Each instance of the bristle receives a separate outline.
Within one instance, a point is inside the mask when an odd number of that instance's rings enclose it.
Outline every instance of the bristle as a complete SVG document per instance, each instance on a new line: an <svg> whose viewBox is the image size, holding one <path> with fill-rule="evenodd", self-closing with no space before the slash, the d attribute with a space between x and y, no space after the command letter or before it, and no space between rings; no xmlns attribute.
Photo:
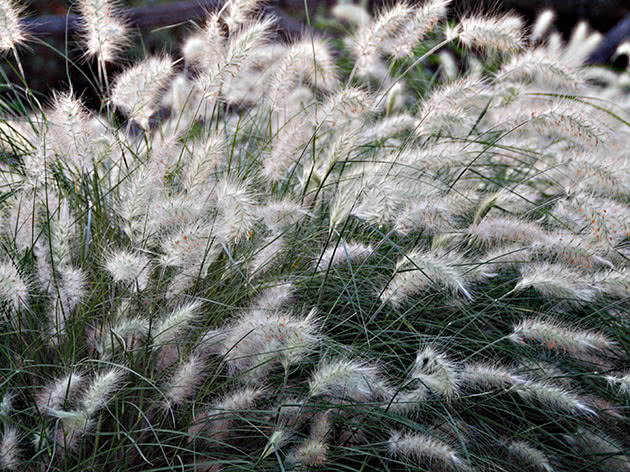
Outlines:
<svg viewBox="0 0 630 472"><path fill-rule="evenodd" d="M363 27L369 23L371 19L369 12L363 7L359 5L347 3L337 3L332 9L331 14L339 19L347 22L356 27Z"/></svg>
<svg viewBox="0 0 630 472"><path fill-rule="evenodd" d="M6 301L12 308L16 312L28 306L29 296L29 286L18 270L12 262L9 261L0 263L0 300Z"/></svg>
<svg viewBox="0 0 630 472"><path fill-rule="evenodd" d="M442 468L446 470L458 470L464 463L454 448L447 443L437 438L425 434L417 433L402 434L402 433L395 431L391 435L388 441L388 451L392 456L404 458L414 464L432 466Z"/></svg>
<svg viewBox="0 0 630 472"><path fill-rule="evenodd" d="M53 383L49 385L36 395L36 402L38 410L44 414L47 414L49 410L60 410L64 409L65 404L75 393L77 389L84 381L84 377L75 373L73 373L58 379Z"/></svg>
<svg viewBox="0 0 630 472"><path fill-rule="evenodd" d="M528 382L525 378L516 374L512 370L499 366L488 365L482 364L473 364L465 367L461 373L460 377L462 385L474 389L500 389L509 388L518 385L523 385Z"/></svg>
<svg viewBox="0 0 630 472"><path fill-rule="evenodd" d="M431 32L440 20L446 17L448 7L452 0L430 0L423 3L423 5L417 8L399 35L391 40L391 44L386 46L386 50L395 58L400 58L411 55L415 46L430 32Z"/></svg>
<svg viewBox="0 0 630 472"><path fill-rule="evenodd" d="M598 292L590 282L590 280L581 273L575 270L559 264L537 263L533 263L522 268L522 277L513 290L520 291L531 287L543 296L555 299L565 300L572 304L579 304L586 303L592 300L597 296Z"/></svg>
<svg viewBox="0 0 630 472"><path fill-rule="evenodd" d="M459 254L452 252L435 251L431 252L413 251L406 257L400 260L397 265L397 271L381 295L382 302L391 302L394 306L399 306L404 301L410 297L430 287L443 287L454 294L460 293L470 300L472 296L467 288L468 282L463 269L464 260Z"/></svg>
<svg viewBox="0 0 630 472"><path fill-rule="evenodd" d="M162 91L166 88L173 74L173 68L172 61L165 57L151 57L126 70L117 77L112 88L111 101L115 106L126 113L130 119L137 120L142 126L147 126L149 117L154 112Z"/></svg>
<svg viewBox="0 0 630 472"><path fill-rule="evenodd" d="M168 344L176 341L185 330L190 329L191 324L198 318L200 309L202 305L201 302L193 302L183 305L174 310L159 321L152 327L153 345L155 350Z"/></svg>
<svg viewBox="0 0 630 472"><path fill-rule="evenodd" d="M141 291L145 289L147 285L151 267L149 259L146 255L119 250L111 254L108 258L105 265L107 270L115 282L120 282L128 284L131 289Z"/></svg>
<svg viewBox="0 0 630 472"><path fill-rule="evenodd" d="M213 441L224 442L230 434L233 423L254 407L257 402L261 400L265 393L265 388L258 388L246 387L228 394L221 400L217 402L207 411L195 418L195 424L189 430L190 440L198 436L204 438L212 439Z"/></svg>
<svg viewBox="0 0 630 472"><path fill-rule="evenodd" d="M221 331L221 335L213 350L224 356L231 372L243 374L245 381L260 382L277 361L286 369L298 363L317 346L321 339L316 310L311 310L306 316L300 317L279 311L272 311L253 309L244 313L232 322L227 324Z"/></svg>
<svg viewBox="0 0 630 472"><path fill-rule="evenodd" d="M219 218L215 225L215 232L217 236L222 242L227 243L238 240L246 236L253 227L256 221L257 205L254 197L247 187L246 183L236 182L230 179L222 179L217 185L215 192L215 196L219 213Z"/></svg>
<svg viewBox="0 0 630 472"><path fill-rule="evenodd" d="M553 472L553 468L544 452L533 447L528 443L524 441L512 441L507 447L509 452L512 457L519 461L519 463L527 467L530 467L534 470L544 472Z"/></svg>
<svg viewBox="0 0 630 472"><path fill-rule="evenodd" d="M531 42L540 41L544 36L547 32L553 23L556 16L554 10L545 10L537 15L536 20L532 28L529 38Z"/></svg>
<svg viewBox="0 0 630 472"><path fill-rule="evenodd" d="M378 60L378 55L387 42L395 38L404 28L411 17L413 10L405 3L401 2L382 10L378 16L371 22L362 27L355 33L352 44L352 50L357 58L356 70L363 72L370 69L372 63Z"/></svg>
<svg viewBox="0 0 630 472"><path fill-rule="evenodd" d="M589 354L612 355L618 351L618 345L601 333L590 331L578 331L552 321L537 319L528 319L522 321L514 327L513 332L510 338L513 342L523 344L533 342L554 351L571 355L582 355Z"/></svg>
<svg viewBox="0 0 630 472"><path fill-rule="evenodd" d="M191 355L186 361L178 365L167 386L166 397L167 399L165 405L168 408L181 405L194 395L196 389L204 380L202 373L205 366L203 358L197 355Z"/></svg>
<svg viewBox="0 0 630 472"><path fill-rule="evenodd" d="M317 270L322 271L328 270L334 266L344 264L355 264L364 260L370 256L373 252L373 248L360 243L348 242L341 240L338 245L328 248L321 254L317 268Z"/></svg>
<svg viewBox="0 0 630 472"><path fill-rule="evenodd" d="M4 427L4 431L0 445L0 468L4 470L15 471L24 470L24 460L23 458L24 454L20 447L20 437L19 430L13 426L6 424Z"/></svg>
<svg viewBox="0 0 630 472"><path fill-rule="evenodd" d="M86 56L95 57L102 63L110 63L117 59L120 52L129 40L129 30L125 22L118 14L119 9L116 0L78 0L78 7L81 17L84 36L83 40L86 50Z"/></svg>
<svg viewBox="0 0 630 472"><path fill-rule="evenodd" d="M384 382L378 369L365 363L340 359L339 360L322 363L318 369L311 377L309 384L310 396L325 396L335 402L342 402L346 399L359 402L364 401L372 401L386 398L390 396L390 387Z"/></svg>
<svg viewBox="0 0 630 472"><path fill-rule="evenodd" d="M249 266L250 272L254 275L259 275L271 269L274 265L280 261L282 252L285 248L286 244L285 240L280 236L275 236L273 235L263 239L262 246L255 254Z"/></svg>
<svg viewBox="0 0 630 472"><path fill-rule="evenodd" d="M588 403L576 394L568 389L556 386L549 382L528 381L528 382L516 386L514 390L520 397L527 401L534 401L539 404L558 414L579 414L593 417L598 415Z"/></svg>
<svg viewBox="0 0 630 472"><path fill-rule="evenodd" d="M123 370L116 368L109 369L111 370L96 374L89 384L86 391L81 400L80 405L81 409L89 417L93 416L96 412L107 405L122 383L125 373Z"/></svg>
<svg viewBox="0 0 630 472"><path fill-rule="evenodd" d="M0 3L0 29L2 33L0 40L0 53L2 53L13 50L19 45L25 42L28 38L27 33L21 21L21 17L24 7L20 6L13 0L2 0Z"/></svg>
<svg viewBox="0 0 630 472"><path fill-rule="evenodd" d="M308 216L308 211L296 202L289 199L273 201L268 203L259 210L262 216L264 224L275 234L279 234L286 229L293 227L299 223Z"/></svg>
<svg viewBox="0 0 630 472"><path fill-rule="evenodd" d="M473 16L462 19L458 26L460 30L458 38L461 43L467 47L478 47L492 52L495 51L510 53L519 51L523 46L523 39L522 22L518 17L507 15L502 17L492 18L475 17Z"/></svg>

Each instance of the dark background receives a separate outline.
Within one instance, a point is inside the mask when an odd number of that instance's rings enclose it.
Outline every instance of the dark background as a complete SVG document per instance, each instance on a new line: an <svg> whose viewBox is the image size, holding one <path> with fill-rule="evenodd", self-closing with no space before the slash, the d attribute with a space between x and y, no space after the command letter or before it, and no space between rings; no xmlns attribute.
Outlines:
<svg viewBox="0 0 630 472"><path fill-rule="evenodd" d="M66 90L71 82L75 91L92 107L98 106L99 100L88 78L96 77L94 64L83 59L82 53L73 35L63 32L54 34L38 34L35 40L20 48L19 53L30 88L39 94L44 102L49 98L52 90ZM454 0L452 14L456 16L469 12L489 11L494 12L514 10L531 22L537 13L546 8L553 8L556 12L556 27L567 36L578 21L586 20L596 29L605 33L630 13L630 0L617 1L603 0ZM108 73L110 77L136 59L150 53L167 52L178 57L181 42L200 21L201 8L194 11L194 18L184 19L176 26L150 25L152 18L151 9L177 8L190 2L162 0L128 0L120 4L123 8L138 7L147 23L140 28L136 27L133 37L133 44L117 64L111 65ZM280 34L280 39L296 36L306 21L304 0L281 0L267 3L269 9L285 19L284 27L289 34ZM57 0L50 1L34 0L27 4L26 14L31 22L46 15L58 15L57 21L61 21L71 14L75 13L69 1ZM325 17L336 0L307 0L311 21L319 15ZM12 60L8 55L0 64L9 81L17 81ZM370 8L378 8L384 0L370 0Z"/></svg>

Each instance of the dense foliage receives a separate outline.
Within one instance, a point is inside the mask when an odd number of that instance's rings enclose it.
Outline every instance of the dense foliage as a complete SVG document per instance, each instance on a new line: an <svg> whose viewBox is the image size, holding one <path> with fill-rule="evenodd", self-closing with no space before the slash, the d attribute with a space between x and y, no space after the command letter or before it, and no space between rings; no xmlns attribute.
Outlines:
<svg viewBox="0 0 630 472"><path fill-rule="evenodd" d="M546 12L528 33L517 17L465 17L454 25L445 20L448 1L430 0L418 7L399 2L373 17L356 5L338 4L333 13L348 27L342 51L333 50L325 38L304 37L289 45L270 43L273 20L260 18L255 1L232 1L209 17L182 47L183 60L151 56L108 78L107 67L127 45L129 30L110 0L80 0L86 55L99 63L94 83L103 96L100 113L89 112L71 90L59 91L50 105L41 105L27 89L14 88L14 103L2 103L0 225L0 469L26 471L290 470L629 471L630 297L630 124L627 74L583 67L583 60L599 38L580 25L567 45L549 30L553 16ZM1 49L18 60L29 34L20 27L18 7L10 0L0 0Z"/></svg>

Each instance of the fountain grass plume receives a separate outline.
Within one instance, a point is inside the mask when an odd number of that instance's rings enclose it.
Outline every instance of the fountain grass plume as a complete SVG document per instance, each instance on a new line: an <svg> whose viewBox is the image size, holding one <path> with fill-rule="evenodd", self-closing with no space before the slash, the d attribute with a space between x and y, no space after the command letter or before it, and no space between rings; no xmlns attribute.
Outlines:
<svg viewBox="0 0 630 472"><path fill-rule="evenodd" d="M31 92L11 87L0 121L0 470L328 470L429 469L433 470L524 469L546 472L560 468L601 472L627 470L628 335L630 280L628 73L594 72L583 59L598 38L580 25L567 46L556 33L526 32L518 18L471 15L447 21L448 0L392 4L373 16L357 4L334 8L350 25L335 26L335 37L302 35L276 45L275 24L255 0L232 0L209 12L175 56L152 56L123 66L109 85L95 67L91 81L104 101L90 112L69 86L40 107ZM102 21L84 24L84 44L102 67L118 66L125 29L111 1L91 0ZM97 35L111 27L111 44Z"/></svg>

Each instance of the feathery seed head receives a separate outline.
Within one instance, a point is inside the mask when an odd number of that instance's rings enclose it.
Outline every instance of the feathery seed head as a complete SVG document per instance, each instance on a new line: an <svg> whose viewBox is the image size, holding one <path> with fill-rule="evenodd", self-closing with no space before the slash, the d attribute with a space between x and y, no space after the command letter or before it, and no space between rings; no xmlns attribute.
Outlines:
<svg viewBox="0 0 630 472"><path fill-rule="evenodd" d="M512 441L507 446L508 453L521 464L532 469L530 470L545 472L554 472L549 460L544 453L544 452L536 448L524 441Z"/></svg>
<svg viewBox="0 0 630 472"><path fill-rule="evenodd" d="M263 20L250 22L235 30L229 29L235 33L231 34L222 57L213 56L209 64L203 67L195 81L196 85L202 92L204 100L210 105L214 104L219 97L221 90L225 86L241 72L249 62L254 51L266 44L274 22L274 18L264 18Z"/></svg>
<svg viewBox="0 0 630 472"><path fill-rule="evenodd" d="M589 55L600 42L602 39L602 34L597 31L591 31L586 21L580 21L574 29L567 45L562 53L565 60L568 61L574 65L582 65Z"/></svg>
<svg viewBox="0 0 630 472"><path fill-rule="evenodd" d="M599 292L592 284L589 279L580 272L577 271L560 264L538 263L526 264L521 270L522 278L515 286L514 291L519 291L531 287L545 297L565 299L571 303L582 304L590 301L594 299Z"/></svg>
<svg viewBox="0 0 630 472"><path fill-rule="evenodd" d="M610 355L618 351L618 345L603 334L591 331L580 331L572 329L557 322L539 319L525 319L515 326L509 338L516 343L523 344L534 342L555 351L581 356L593 353L597 354Z"/></svg>
<svg viewBox="0 0 630 472"><path fill-rule="evenodd" d="M246 236L253 228L257 219L257 205L255 200L246 183L240 183L228 178L225 178L219 181L215 190L216 205L219 212L219 216L215 224L214 230L219 240L225 243L235 242Z"/></svg>
<svg viewBox="0 0 630 472"><path fill-rule="evenodd" d="M385 140L414 129L421 123L416 117L405 113L401 114L393 115L383 119L375 125L365 129L361 134L360 141L364 139L371 141ZM393 98L392 102L386 101L386 107L387 113L394 109L404 107L404 105L393 103L400 99L404 100L403 96L392 97L388 96L387 100Z"/></svg>
<svg viewBox="0 0 630 472"><path fill-rule="evenodd" d="M619 377L614 376L610 375L605 377L609 385L615 385L620 393L623 394L630 395L630 374Z"/></svg>
<svg viewBox="0 0 630 472"><path fill-rule="evenodd" d="M88 418L92 416L99 410L105 407L115 393L119 388L125 375L123 370L117 368L113 368L105 372L97 373L91 381L80 403L81 409Z"/></svg>
<svg viewBox="0 0 630 472"><path fill-rule="evenodd" d="M425 434L415 433L411 433L403 434L395 430L391 435L387 444L390 455L407 459L416 464L456 469L465 464L459 457L456 450L446 442L440 439Z"/></svg>
<svg viewBox="0 0 630 472"><path fill-rule="evenodd" d="M95 341L95 349L105 358L109 358L121 349L125 352L137 346L138 340L146 336L149 330L150 320L136 317L123 317L114 325L108 329L104 329L100 336Z"/></svg>
<svg viewBox="0 0 630 472"><path fill-rule="evenodd" d="M617 472L627 472L630 468L630 457L623 454L626 448L616 440L602 432L597 430L591 430L581 427L573 434L564 436L573 449L592 464L605 470Z"/></svg>
<svg viewBox="0 0 630 472"><path fill-rule="evenodd" d="M530 33L529 38L532 43L539 41L543 38L550 28L555 20L555 13L552 9L547 9L537 15L536 20L532 28Z"/></svg>
<svg viewBox="0 0 630 472"><path fill-rule="evenodd" d="M84 271L67 266L61 266L58 271L58 275L54 285L49 285L48 288L49 293L52 297L51 307L48 315L51 327L51 343L56 344L61 341L60 337L65 331L65 324L67 320L86 294L86 275Z"/></svg>
<svg viewBox="0 0 630 472"><path fill-rule="evenodd" d="M78 0L78 6L81 17L83 33L83 40L86 50L86 55L90 57L96 57L102 65L115 60L122 48L128 44L130 31L125 22L118 14L119 9L116 0Z"/></svg>
<svg viewBox="0 0 630 472"><path fill-rule="evenodd" d="M478 47L493 52L514 53L522 49L524 41L523 32L523 24L519 17L510 15L506 15L501 17L487 18L471 16L462 19L458 25L459 31L458 39L465 47Z"/></svg>
<svg viewBox="0 0 630 472"><path fill-rule="evenodd" d="M127 69L116 78L111 94L111 100L114 105L128 115L129 119L137 120L142 126L147 126L150 115L154 112L162 93L169 83L174 72L172 61L166 57L150 57Z"/></svg>
<svg viewBox="0 0 630 472"><path fill-rule="evenodd" d="M379 55L388 42L395 39L397 35L401 33L411 18L413 9L404 2L399 2L388 8L383 9L377 17L372 21L358 29L350 42L351 49L357 60L355 67L358 73L364 73L373 68L374 63L379 61Z"/></svg>
<svg viewBox="0 0 630 472"><path fill-rule="evenodd" d="M280 362L286 370L300 361L321 341L320 328L316 310L311 310L306 316L301 318L288 313L257 309L253 309L244 313L236 320L226 325L223 329L223 336L215 348L218 353L224 356L229 368L232 372L246 373L246 380L257 382L273 367L275 362Z"/></svg>
<svg viewBox="0 0 630 472"><path fill-rule="evenodd" d="M268 203L259 210L264 223L274 234L278 234L289 228L293 227L298 224L309 215L308 210L290 199L273 201Z"/></svg>
<svg viewBox="0 0 630 472"><path fill-rule="evenodd" d="M557 88L571 90L579 90L584 84L583 71L568 64L564 63L537 50L529 50L521 54L515 56L500 68L497 74L497 78L502 81L520 81L528 84L532 83L538 86L543 86L547 88Z"/></svg>
<svg viewBox="0 0 630 472"><path fill-rule="evenodd" d="M373 98L366 92L357 88L348 88L339 91L330 96L317 110L317 121L331 128L341 127L343 125L365 113L369 112L371 107L373 107Z"/></svg>
<svg viewBox="0 0 630 472"><path fill-rule="evenodd" d="M202 302L196 301L181 306L166 316L152 327L153 348L158 349L173 342L177 342L180 335L191 327L198 317Z"/></svg>
<svg viewBox="0 0 630 472"><path fill-rule="evenodd" d="M290 94L291 90L305 82L313 87L328 91L336 89L338 85L337 67L329 47L325 41L321 39L314 38L307 40L302 40L291 45L282 59L278 61L274 66L269 86L270 91L268 97L271 106L277 106L283 103Z"/></svg>
<svg viewBox="0 0 630 472"><path fill-rule="evenodd" d="M534 401L553 411L554 410L561 414L583 414L589 416L598 416L591 406L576 394L567 388L557 386L547 381L528 381L523 384L517 385L514 390L523 400L530 401Z"/></svg>
<svg viewBox="0 0 630 472"><path fill-rule="evenodd" d="M200 34L192 36L186 40L182 48L182 54L188 63L193 64L193 65L202 63L209 52L208 44L204 37Z"/></svg>
<svg viewBox="0 0 630 472"><path fill-rule="evenodd" d="M227 14L225 20L230 31L236 31L246 23L250 21L257 16L261 4L260 0L230 0L227 4Z"/></svg>
<svg viewBox="0 0 630 472"><path fill-rule="evenodd" d="M468 230L476 242L482 245L487 246L491 244L502 243L515 244L520 243L525 244L530 243L535 240L542 240L545 236L545 232L538 224L514 218L486 217L480 223L471 226Z"/></svg>
<svg viewBox="0 0 630 472"><path fill-rule="evenodd" d="M0 402L0 418L3 418L5 421L9 416L13 407L12 402L13 404L14 396L12 393L7 392L2 396L2 400Z"/></svg>
<svg viewBox="0 0 630 472"><path fill-rule="evenodd" d="M449 399L458 394L458 377L455 364L449 360L447 356L430 346L426 346L418 352L410 374L410 378L419 380L422 385L437 394L442 395L446 398Z"/></svg>
<svg viewBox="0 0 630 472"><path fill-rule="evenodd" d="M483 263L479 269L479 278L484 279L491 278L496 276L502 272L510 269L519 264L528 263L531 258L531 253L529 249L520 245L514 245L501 247L491 250L483 256Z"/></svg>
<svg viewBox="0 0 630 472"><path fill-rule="evenodd" d="M404 113L405 109L405 104L406 100L405 91L406 90L405 85L403 81L399 81L390 87L385 97L385 110L386 116L391 116L398 112ZM407 116L403 114L402 116ZM415 126L413 127L417 126L417 122Z"/></svg>
<svg viewBox="0 0 630 472"><path fill-rule="evenodd" d="M481 364L473 364L465 367L460 374L461 384L471 388L474 390L479 389L485 390L498 388L501 389L513 387L513 386L526 384L527 380L523 377L517 375L505 367Z"/></svg>
<svg viewBox="0 0 630 472"><path fill-rule="evenodd" d="M318 271L325 271L334 266L344 264L346 265L361 262L369 257L373 252L372 246L367 246L361 243L349 242L342 240L340 240L338 244L329 246L321 256L317 268Z"/></svg>
<svg viewBox="0 0 630 472"><path fill-rule="evenodd" d="M205 367L204 358L198 355L193 354L184 362L178 365L174 373L170 379L167 386L165 407L170 408L181 405L187 400L192 397L196 389L204 380L202 373Z"/></svg>
<svg viewBox="0 0 630 472"><path fill-rule="evenodd" d="M0 38L0 54L15 49L16 46L26 41L28 36L21 22L20 16L25 8L18 4L13 0L0 0L0 31L2 31Z"/></svg>
<svg viewBox="0 0 630 472"><path fill-rule="evenodd" d="M318 369L311 377L309 384L310 397L325 396L333 402L342 402L347 399L358 402L382 400L390 396L390 388L381 375L379 369L364 362L340 359L326 363L322 363Z"/></svg>
<svg viewBox="0 0 630 472"><path fill-rule="evenodd" d="M284 282L267 288L262 291L253 304L253 308L269 311L277 310L287 305L292 300L294 289L290 282Z"/></svg>
<svg viewBox="0 0 630 472"><path fill-rule="evenodd" d="M287 458L288 461L292 463L307 467L320 467L326 464L328 452L328 445L322 440L313 438L309 438L296 448L292 450Z"/></svg>
<svg viewBox="0 0 630 472"><path fill-rule="evenodd" d="M431 32L441 19L446 17L448 7L452 0L428 0L421 6L415 9L410 16L410 18L397 36L391 39L384 49L395 58L400 58L412 55L414 46L423 39L427 33Z"/></svg>
<svg viewBox="0 0 630 472"><path fill-rule="evenodd" d="M602 250L601 246L594 243L590 238L570 233L557 233L546 234L543 239L534 241L530 248L530 252L533 258L539 259L541 258L562 264L566 266L576 267L586 271L590 271L606 266L613 269L613 263L601 256L605 254ZM610 279L611 285L615 285L614 280L616 278L613 272L605 271L607 272L597 272L592 275L593 286L602 289L606 284L606 275L611 275Z"/></svg>
<svg viewBox="0 0 630 472"><path fill-rule="evenodd" d="M59 426L54 433L54 440L62 455L68 450L76 451L78 448L84 435L92 431L95 426L95 422L85 411L81 410L66 411L62 410L50 410L51 416L59 419Z"/></svg>
<svg viewBox="0 0 630 472"><path fill-rule="evenodd" d="M467 76L433 90L430 96L426 98L418 109L418 116L421 121L415 131L418 136L444 131L452 134L462 127L461 120L476 114L478 110L482 110L487 104L489 92L488 86L482 81L474 77Z"/></svg>
<svg viewBox="0 0 630 472"><path fill-rule="evenodd" d="M195 419L195 424L189 428L188 432L190 436L189 441L193 439L201 433L204 433L215 441L225 441L233 428L233 422L242 417L258 403L267 392L264 388L246 387L230 393L224 396L222 400L218 401L207 411Z"/></svg>
<svg viewBox="0 0 630 472"><path fill-rule="evenodd" d="M310 140L313 134L313 128L307 119L301 121L294 126L288 123L279 129L276 137L273 143L271 152L266 153L263 165L262 175L270 182L277 182L285 180L291 175L291 170L295 168L303 152L305 147Z"/></svg>
<svg viewBox="0 0 630 472"><path fill-rule="evenodd" d="M46 134L46 147L59 158L64 165L74 171L91 170L95 161L99 161L99 150L95 142L96 136L89 124L89 115L82 102L74 97L73 92L55 93L52 109L47 114L48 126Z"/></svg>
<svg viewBox="0 0 630 472"><path fill-rule="evenodd" d="M37 394L35 398L37 407L40 412L48 415L50 410L66 410L65 405L66 401L71 399L84 380L84 377L75 373L73 373L58 379L53 383L47 386Z"/></svg>
<svg viewBox="0 0 630 472"><path fill-rule="evenodd" d="M197 276L205 277L208 265L221 253L221 247L212 240L212 229L209 225L198 222L185 225L169 236L161 243L161 248L164 253L160 259L160 263L165 266L184 268L190 277Z"/></svg>
<svg viewBox="0 0 630 472"><path fill-rule="evenodd" d="M146 255L139 253L134 253L123 250L115 250L106 260L105 267L115 282L127 283L133 292L137 288L140 292L145 289L147 284L151 268L149 259Z"/></svg>
<svg viewBox="0 0 630 472"><path fill-rule="evenodd" d="M275 264L281 260L281 255L286 246L286 242L282 236L271 235L271 236L266 237L262 243L262 247L257 251L249 264L249 271L254 276L263 274L272 268Z"/></svg>
<svg viewBox="0 0 630 472"><path fill-rule="evenodd" d="M244 387L244 389L238 390L227 395L219 402L214 406L213 410L218 413L223 412L230 412L246 410L251 408L266 392L265 388Z"/></svg>
<svg viewBox="0 0 630 472"><path fill-rule="evenodd" d="M442 251L421 252L415 249L397 263L396 273L382 293L380 298L384 302L388 301L397 307L406 299L430 287L444 287L455 293L461 293L469 300L473 298L467 288L468 280L464 277L463 258L457 253L453 251L448 252Z"/></svg>
<svg viewBox="0 0 630 472"><path fill-rule="evenodd" d="M395 230L401 234L406 235L413 231L422 230L424 234L439 234L448 232L455 228L452 200L438 195L430 195L425 199L421 199L413 203L402 211L396 219L395 226Z"/></svg>
<svg viewBox="0 0 630 472"><path fill-rule="evenodd" d="M223 155L226 147L225 136L219 133L208 136L204 136L203 140L195 141L189 144L192 150L188 164L185 170L183 185L187 192L197 194L202 194L206 189L208 184L213 178L213 173L217 171L223 160Z"/></svg>
<svg viewBox="0 0 630 472"><path fill-rule="evenodd" d="M371 17L368 11L363 7L359 5L348 3L337 3L332 9L331 14L341 20L343 20L349 23L353 26L359 27L363 27L371 21Z"/></svg>
<svg viewBox="0 0 630 472"><path fill-rule="evenodd" d="M0 470L16 471L23 470L24 465L23 463L22 452L20 449L20 435L18 429L8 424L5 424L1 442L0 443Z"/></svg>
<svg viewBox="0 0 630 472"><path fill-rule="evenodd" d="M15 312L20 310L27 305L29 298L29 285L20 274L12 261L0 262L0 301L6 302Z"/></svg>
<svg viewBox="0 0 630 472"><path fill-rule="evenodd" d="M277 407L276 420L276 428L283 430L302 427L309 417L304 413L306 402L297 398L291 397L289 398L283 399Z"/></svg>

